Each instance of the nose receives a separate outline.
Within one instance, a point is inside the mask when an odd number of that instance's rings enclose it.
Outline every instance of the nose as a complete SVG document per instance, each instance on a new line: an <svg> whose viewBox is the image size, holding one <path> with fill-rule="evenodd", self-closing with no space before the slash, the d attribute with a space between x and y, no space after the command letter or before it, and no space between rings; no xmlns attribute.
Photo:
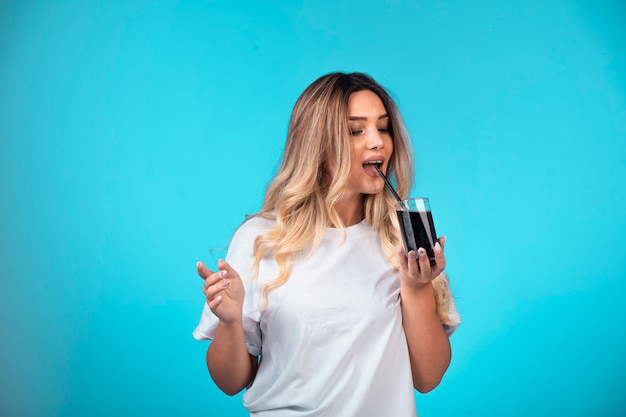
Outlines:
<svg viewBox="0 0 626 417"><path fill-rule="evenodd" d="M376 150L380 150L384 147L384 143L382 137L380 133L377 129L371 129L368 135L368 141L367 143L368 149Z"/></svg>

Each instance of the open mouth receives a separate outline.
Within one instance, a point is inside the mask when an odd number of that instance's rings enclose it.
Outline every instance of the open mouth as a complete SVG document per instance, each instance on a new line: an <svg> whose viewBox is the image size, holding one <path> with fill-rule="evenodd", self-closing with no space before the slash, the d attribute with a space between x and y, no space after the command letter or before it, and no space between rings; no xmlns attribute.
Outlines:
<svg viewBox="0 0 626 417"><path fill-rule="evenodd" d="M373 177L377 177L379 176L377 170L377 168L381 168L383 161L381 160L371 160L373 161L368 161L363 164L363 167L367 174Z"/></svg>

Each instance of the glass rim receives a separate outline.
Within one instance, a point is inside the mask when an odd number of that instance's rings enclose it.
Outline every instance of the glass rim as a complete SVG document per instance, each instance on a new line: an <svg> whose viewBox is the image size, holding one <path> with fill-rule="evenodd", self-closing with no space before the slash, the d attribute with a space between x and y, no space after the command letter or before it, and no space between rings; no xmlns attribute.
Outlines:
<svg viewBox="0 0 626 417"><path fill-rule="evenodd" d="M429 199L426 197L413 197L398 201L394 205L397 210L402 210L407 211L411 210L410 205L411 202L418 202L413 205L417 206L412 210L418 209L417 210L423 209L426 210L430 209Z"/></svg>

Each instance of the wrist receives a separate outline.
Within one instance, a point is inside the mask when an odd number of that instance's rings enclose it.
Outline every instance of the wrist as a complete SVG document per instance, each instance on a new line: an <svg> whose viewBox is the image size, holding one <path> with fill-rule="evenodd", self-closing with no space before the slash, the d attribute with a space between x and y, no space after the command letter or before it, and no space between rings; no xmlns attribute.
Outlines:
<svg viewBox="0 0 626 417"><path fill-rule="evenodd" d="M402 282L401 284L400 291L401 298L406 299L419 300L422 305L425 303L435 302L435 292L432 283L430 282L423 284L410 283L410 284Z"/></svg>
<svg viewBox="0 0 626 417"><path fill-rule="evenodd" d="M434 292L433 288L432 281L429 281L424 283L411 280L401 280L400 285L401 294L403 292L418 295L433 294Z"/></svg>
<svg viewBox="0 0 626 417"><path fill-rule="evenodd" d="M400 295L403 317L418 317L429 322L440 322L437 310L437 303L434 289L432 284L427 284L418 288L411 286L407 286L401 287Z"/></svg>
<svg viewBox="0 0 626 417"><path fill-rule="evenodd" d="M242 318L241 316L237 316L237 317L225 319L224 318L220 318L218 323L218 327L220 327L224 330L229 331L238 330L239 328L243 328Z"/></svg>

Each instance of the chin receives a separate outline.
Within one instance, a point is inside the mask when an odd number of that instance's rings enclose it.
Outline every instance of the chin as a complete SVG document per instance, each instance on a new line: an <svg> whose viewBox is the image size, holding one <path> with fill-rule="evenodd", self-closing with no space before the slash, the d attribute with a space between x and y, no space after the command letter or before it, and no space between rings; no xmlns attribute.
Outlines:
<svg viewBox="0 0 626 417"><path fill-rule="evenodd" d="M385 187L367 187L367 190L362 192L362 194L373 195L380 193L383 189Z"/></svg>

